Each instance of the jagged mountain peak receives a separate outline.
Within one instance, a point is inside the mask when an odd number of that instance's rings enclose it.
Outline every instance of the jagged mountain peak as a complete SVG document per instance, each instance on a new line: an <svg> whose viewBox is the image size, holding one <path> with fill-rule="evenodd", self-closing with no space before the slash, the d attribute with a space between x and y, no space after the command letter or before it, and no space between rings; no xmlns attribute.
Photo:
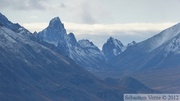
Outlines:
<svg viewBox="0 0 180 101"><path fill-rule="evenodd" d="M108 43L112 44L116 47L124 47L124 46L121 41L112 37L110 37L107 41L106 43Z"/></svg>
<svg viewBox="0 0 180 101"><path fill-rule="evenodd" d="M66 34L66 29L65 31L64 25L61 21L59 17L54 17L54 18L50 20L49 25L47 28L47 29L52 30L55 32L53 33L57 33L61 32L61 34Z"/></svg>
<svg viewBox="0 0 180 101"><path fill-rule="evenodd" d="M48 27L42 31L36 34L36 35L38 39L48 43L52 44L56 47L58 52L59 52L65 56L67 56L72 59L78 64L83 67L88 69L89 70L95 69L100 67L104 62L104 56L97 46L96 46L91 42L88 40L82 40L78 42L77 41L74 34L72 33L67 34L66 29L65 29L63 24L58 17L54 17L50 22ZM102 68L105 68L105 65L103 65Z"/></svg>
<svg viewBox="0 0 180 101"><path fill-rule="evenodd" d="M110 37L104 45L103 44L102 50L105 55L107 59L107 60L111 60L110 59L115 57L121 53L126 49L126 46L123 45L122 42L117 39L115 39L112 37Z"/></svg>
<svg viewBox="0 0 180 101"><path fill-rule="evenodd" d="M62 25L62 23L59 17L55 17L50 21L49 25L53 26L57 26Z"/></svg>
<svg viewBox="0 0 180 101"><path fill-rule="evenodd" d="M51 34L61 34L66 35L66 28L65 30L64 25L61 21L59 17L53 17L55 18L51 19L47 28L43 30L44 32L47 31L51 31Z"/></svg>
<svg viewBox="0 0 180 101"><path fill-rule="evenodd" d="M64 26L59 17L57 17L53 18L49 23L49 26L42 31L35 35L41 40L45 40L44 41L52 44L56 46L57 46L59 42L63 42L65 41L65 37L67 36L66 28L65 30Z"/></svg>
<svg viewBox="0 0 180 101"><path fill-rule="evenodd" d="M74 34L73 33L69 33L67 36L67 42L71 44L72 45L77 45L77 41Z"/></svg>

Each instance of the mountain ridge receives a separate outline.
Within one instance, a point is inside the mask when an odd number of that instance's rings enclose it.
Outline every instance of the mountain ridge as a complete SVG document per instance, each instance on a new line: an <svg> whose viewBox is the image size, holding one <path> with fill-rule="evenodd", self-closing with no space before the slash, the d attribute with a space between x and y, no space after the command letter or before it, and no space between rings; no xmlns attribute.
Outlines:
<svg viewBox="0 0 180 101"><path fill-rule="evenodd" d="M180 31L180 23L177 24L171 27L164 30L158 34L146 40L136 44L128 48L127 49L126 51L121 54L117 57L118 58L113 59L117 61L113 63L116 65L117 68L120 64L121 65L120 69L137 70L145 69L156 68L161 68L164 66L160 67L157 65L163 64L161 65L166 64L167 61L163 63L164 59L168 59L168 57L165 57L166 53L163 47L167 46L167 44L172 43L173 39L179 35ZM174 65L170 62L168 62L169 66L172 65ZM179 49L178 47L177 50ZM135 67L137 68L132 68ZM172 57L171 59L173 59ZM167 48L166 49L167 51Z"/></svg>
<svg viewBox="0 0 180 101"><path fill-rule="evenodd" d="M106 100L105 98L91 94L96 92L99 94L106 93L105 89L109 89L111 93L120 92L115 89L114 90L110 87L104 85L106 84L102 84L101 81L96 78L84 69L80 67L76 64L70 59L66 58L62 55L53 51L52 50L37 43L28 39L26 41L20 37L17 39L17 37L11 36L17 34L12 31L4 27L0 27L0 36L2 40L0 40L0 61L1 67L0 76L1 74L0 83L0 93L1 91L0 98L1 100L18 101L46 101L47 99L56 100L62 100L69 101L67 100L82 101L87 100L92 101L96 100L97 101L102 101L102 99ZM117 95L113 98L117 100L121 96ZM95 85L101 87L94 90ZM87 89L91 87L93 89ZM16 47L16 50L13 48ZM77 85L81 85L80 87Z"/></svg>
<svg viewBox="0 0 180 101"><path fill-rule="evenodd" d="M39 40L34 40L14 31L10 29L5 26L0 26L0 82L0 100L5 101L51 101L49 100L56 101L60 101L58 100L65 101L119 101L119 100L123 101L123 94L132 92L136 93L136 91L129 90L129 88L119 89L112 87L106 84L101 80L97 78L80 66L76 64L73 60L67 57L51 48L47 47L44 45L39 43Z"/></svg>
<svg viewBox="0 0 180 101"><path fill-rule="evenodd" d="M76 62L76 63L90 71L97 70L101 70L108 69L108 67L105 61L105 59L103 53L98 48L98 47L88 40L81 40L77 41L73 33L67 34L66 30L64 27L64 26L60 20L59 17L54 17L50 22L48 27L36 34L36 36L38 39L54 45L57 47L57 50L66 56L68 56ZM88 46L84 46L84 45L86 41L86 45L90 45Z"/></svg>

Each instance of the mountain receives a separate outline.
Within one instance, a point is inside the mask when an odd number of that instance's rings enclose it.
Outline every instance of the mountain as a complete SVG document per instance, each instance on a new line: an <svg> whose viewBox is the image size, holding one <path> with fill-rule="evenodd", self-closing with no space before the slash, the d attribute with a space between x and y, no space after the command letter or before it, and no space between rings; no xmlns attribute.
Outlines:
<svg viewBox="0 0 180 101"><path fill-rule="evenodd" d="M131 76L136 78L146 85L152 88L163 92L164 93L179 93L179 79L180 61L179 63L180 57L180 23L177 24L164 30L158 34L146 40L139 43L137 43L131 46L128 46L126 50L122 53L113 59L112 60L112 64L115 69L113 72L109 73L109 76L120 77L125 75L126 76Z"/></svg>
<svg viewBox="0 0 180 101"><path fill-rule="evenodd" d="M8 28L4 26L0 26L0 85L0 100L3 101L86 101L118 101L123 99L122 97L124 92L128 92L130 90L126 89L127 90L116 89L105 84L100 80L95 77L88 72L86 70L79 66L70 59L59 53L49 48L42 45L31 39L22 36Z"/></svg>
<svg viewBox="0 0 180 101"><path fill-rule="evenodd" d="M60 17L56 17L54 18L50 21L50 22L48 27L42 31L36 34L38 38L52 44L56 46L58 46L59 43L62 43L62 45L65 41L65 36L67 36L66 31L63 24L61 22L59 18Z"/></svg>
<svg viewBox="0 0 180 101"><path fill-rule="evenodd" d="M180 64L178 61L180 58L179 50L180 50L179 44L180 28L180 24L177 24L173 26L148 39L142 42L136 44L127 48L124 52L114 59L114 66L120 69L121 70L126 70L131 71L131 70L135 71L140 70L156 69L169 68L178 68L180 65ZM120 68L118 67L121 66Z"/></svg>
<svg viewBox="0 0 180 101"><path fill-rule="evenodd" d="M63 24L59 18L60 17L54 17L50 22L48 27L42 31L38 33L35 34L38 39L39 40L52 44L57 48L58 52L64 55L69 57L73 60L79 65L85 68L90 71L99 70L103 70L108 68L108 65L106 65L105 60L104 54L91 42L88 40L81 40L77 42L77 41L73 33L67 34L66 29L65 29Z"/></svg>
<svg viewBox="0 0 180 101"><path fill-rule="evenodd" d="M83 40L79 40L78 43L82 49L83 48L86 52L87 50L87 53L91 53L91 56L89 57L95 57L93 58L97 57L101 58L98 60L101 61L100 59L104 60L102 59L104 59L104 57L100 49L91 42L90 41L86 39L87 40L81 39ZM103 62L104 61L102 61L102 62Z"/></svg>
<svg viewBox="0 0 180 101"><path fill-rule="evenodd" d="M78 65L71 59L58 51L55 46L50 44L44 43L39 39L38 40L34 40L30 38L31 36L29 32L25 33L19 33L9 28L8 25L1 23L0 26L0 87L0 100L3 101L86 101L123 101L123 93L137 93L137 91L128 89L132 87L122 88L117 88L105 83L104 81L97 78L80 66ZM74 35L71 33L67 35L65 42L73 43L75 44L68 44L68 46L80 47L88 52L95 51L93 50L99 51L97 47L91 42L87 40L80 40L77 45ZM58 37L64 37L61 32ZM45 39L50 41L53 37ZM0 19L1 22L4 22L4 19ZM46 37L46 32L42 34ZM61 41L58 40L57 46ZM60 26L56 28L64 28ZM45 32L49 30L43 30ZM55 24L56 22L51 21ZM53 19L57 20L58 18ZM13 27L19 27L18 26Z"/></svg>
<svg viewBox="0 0 180 101"><path fill-rule="evenodd" d="M111 37L110 37L104 45L103 44L102 50L107 60L111 60L111 59L116 57L118 55L122 53L126 48L126 46L125 46L121 43L122 42L118 40Z"/></svg>

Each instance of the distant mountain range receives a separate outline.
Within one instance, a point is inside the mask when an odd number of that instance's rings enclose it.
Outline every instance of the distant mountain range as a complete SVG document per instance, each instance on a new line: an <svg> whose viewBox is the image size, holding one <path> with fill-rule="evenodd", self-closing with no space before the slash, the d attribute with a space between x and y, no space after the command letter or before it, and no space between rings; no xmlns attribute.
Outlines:
<svg viewBox="0 0 180 101"><path fill-rule="evenodd" d="M180 77L179 73L180 69L180 61L179 63L180 57L180 23L177 24L164 30L158 34L146 40L129 47L122 53L113 59L112 59L111 63L117 72L118 71L123 71L123 75L133 76L134 77L140 80L147 85L152 88L157 89L166 93L179 93L180 89L179 82ZM119 73L115 72L117 73L116 77L120 77ZM114 71L113 76L115 73Z"/></svg>
<svg viewBox="0 0 180 101"><path fill-rule="evenodd" d="M145 84L151 87L152 88L157 89L166 93L179 93L180 88L179 84L180 74L179 76L180 66L180 61L179 63L180 57L180 23L179 23L175 25L162 31L158 34L150 38L139 43L135 43L131 45L126 46L126 50L125 50L113 58L108 61L111 66L112 64L112 71L98 72L94 73L97 75L104 78L105 77L112 77L119 78L123 76L131 76L142 81ZM107 48L110 49L112 48ZM114 55L109 55L112 56Z"/></svg>
<svg viewBox="0 0 180 101"><path fill-rule="evenodd" d="M168 93L179 92L180 66L180 25L179 23L171 27L164 30L158 34L148 39L138 43L134 41L125 46L120 40L110 37L104 44L101 50L88 39L76 40L74 33L67 33L65 27L58 16L54 18L49 22L48 27L39 32L32 33L22 26L17 23L13 23L0 13L0 87L0 100L27 101L65 100L66 101L118 101L123 99L123 93L159 93L158 90ZM95 75L107 79L102 80L95 77L91 73ZM154 88L155 90L148 88L149 87ZM127 76L129 78L122 78Z"/></svg>
<svg viewBox="0 0 180 101"><path fill-rule="evenodd" d="M180 56L179 55L180 48L179 44L180 24L175 25L150 38L146 40L139 43L133 42L127 45L128 46L123 45L120 41L111 37L109 38L102 48L102 51L96 46L93 43L86 39L87 40L81 40L77 41L73 33L67 34L63 24L62 23L58 17L54 18L50 22L48 27L42 31L35 34L37 38L38 39L48 43L52 44L57 48L58 52L62 53L65 56L67 56L77 63L79 65L90 71L102 71L115 70L131 71L148 70L160 68L168 68L179 67L180 65L178 61Z"/></svg>
<svg viewBox="0 0 180 101"><path fill-rule="evenodd" d="M135 89L131 84L139 84L147 89L140 93L158 93L160 92L150 89L135 79L130 79L130 83L125 80L118 84L120 87L117 88L109 84L109 83L94 76L86 70L105 70L109 68L109 64L105 62L106 57L103 52L98 49L93 43L88 40L81 40L77 42L74 35L72 33L68 34L66 32L63 25L58 17L51 20L49 26L45 29L43 31L33 34L19 24L15 24L8 20L5 16L0 13L0 100L3 101L123 101L123 93L139 93L139 89ZM117 46L112 49L117 48L115 55L119 54L123 51L118 50ZM127 83L130 86L126 86Z"/></svg>

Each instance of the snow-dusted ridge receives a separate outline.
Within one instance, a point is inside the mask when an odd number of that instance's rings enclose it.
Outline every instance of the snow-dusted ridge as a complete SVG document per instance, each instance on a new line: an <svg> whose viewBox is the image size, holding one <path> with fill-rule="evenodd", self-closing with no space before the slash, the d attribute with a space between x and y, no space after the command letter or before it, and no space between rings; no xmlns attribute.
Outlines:
<svg viewBox="0 0 180 101"><path fill-rule="evenodd" d="M55 17L50 21L49 26L42 31L36 34L36 37L40 40L42 40L51 44L55 45L60 53L64 54L64 55L69 57L75 61L76 63L85 68L89 70L102 70L107 67L105 62L105 58L103 53L99 50L97 46L96 46L91 42L88 40L81 40L77 42L77 41L73 33L71 33L67 34L66 30L64 27L64 26L60 20L60 18L59 17Z"/></svg>
<svg viewBox="0 0 180 101"><path fill-rule="evenodd" d="M140 43L139 42L139 46L146 46L142 49L148 50L146 51L150 52L154 50L166 42L170 40L176 36L176 35L180 33L180 23L177 24L171 27L164 30L158 34ZM143 44L145 45L142 45Z"/></svg>
<svg viewBox="0 0 180 101"><path fill-rule="evenodd" d="M170 61L174 56L177 60L180 53L180 43L179 38L180 34L180 23L177 24L171 27L164 30L158 34L146 40L139 43L133 42L127 45L128 46L123 45L120 41L111 37L110 37L104 45L102 51L90 41L88 40L81 40L77 41L76 38L73 33L71 33L67 34L66 30L63 23L61 21L59 17L55 17L49 22L49 26L43 30L37 33L33 34L31 33L23 27L18 24L15 24L9 21L4 15L0 14L0 26L4 28L4 26L17 34L17 36L10 36L7 34L12 32L8 32L6 35L2 36L2 40L4 38L8 40L9 40L9 45L16 44L16 41L19 40L23 41L26 44L32 44L27 41L30 39L34 39L34 41L41 42L45 42L54 45L57 51L65 56L70 58L76 62L79 65L91 71L98 70L107 70L114 66L119 68L120 65L123 68L132 67L138 64L137 68L154 67L158 66L156 65L161 66L161 63L168 63L167 60ZM6 30L2 28L1 32L2 32ZM110 60L114 61L112 64ZM38 49L37 47L37 51L39 51ZM130 66L128 65L131 64Z"/></svg>
<svg viewBox="0 0 180 101"><path fill-rule="evenodd" d="M176 68L180 66L180 64L178 60L180 60L180 23L177 24L164 30L158 34L146 40L136 44L128 48L120 55L114 59L116 61L112 63L118 68L120 66L122 67L118 69L129 70L145 70L157 68Z"/></svg>

